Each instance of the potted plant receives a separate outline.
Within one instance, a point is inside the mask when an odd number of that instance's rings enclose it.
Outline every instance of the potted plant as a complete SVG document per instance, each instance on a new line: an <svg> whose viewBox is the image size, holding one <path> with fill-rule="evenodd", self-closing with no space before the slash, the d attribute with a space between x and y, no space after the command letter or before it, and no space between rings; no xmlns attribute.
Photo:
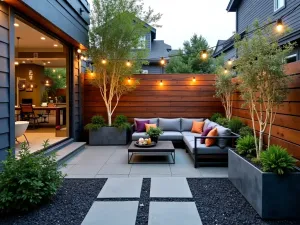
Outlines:
<svg viewBox="0 0 300 225"><path fill-rule="evenodd" d="M90 123L85 126L85 130L89 130L89 144L93 146L110 145L125 145L128 143L129 137L129 133L130 125L128 122L127 117L126 117L122 115L118 115L111 126L106 125L104 118L102 116L96 115L98 116L93 116Z"/></svg>
<svg viewBox="0 0 300 225"><path fill-rule="evenodd" d="M249 110L253 132L249 137L249 129L240 131L244 136L237 141L237 151L229 150L228 155L228 178L253 207L262 218L267 219L281 219L300 218L300 210L299 206L300 198L300 174L295 167L295 160L288 154L287 150L279 146L271 145L271 140L272 126L278 109L287 96L287 89L290 79L285 73L284 68L285 57L293 48L293 44L287 44L280 48L278 42L279 36L274 33L274 28L272 24L268 25L263 29L255 29L259 27L255 22L253 35L242 39L237 38L235 45L239 53L239 57L235 61L236 70L238 74L239 88L241 96ZM264 144L264 136L267 136L267 143ZM256 135L257 130L258 138Z"/></svg>
<svg viewBox="0 0 300 225"><path fill-rule="evenodd" d="M163 132L159 127L153 128L155 127L150 127L150 129L146 132L149 137L150 137L153 142L157 143L158 141L159 136L164 133Z"/></svg>
<svg viewBox="0 0 300 225"><path fill-rule="evenodd" d="M47 90L44 90L43 95L42 93L41 103L42 101L41 106L46 107L47 107L48 103L48 94Z"/></svg>

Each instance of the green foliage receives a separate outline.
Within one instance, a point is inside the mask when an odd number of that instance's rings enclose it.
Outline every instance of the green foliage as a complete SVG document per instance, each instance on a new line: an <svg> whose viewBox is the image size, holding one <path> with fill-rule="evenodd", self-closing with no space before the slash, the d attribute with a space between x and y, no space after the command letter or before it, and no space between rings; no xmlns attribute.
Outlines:
<svg viewBox="0 0 300 225"><path fill-rule="evenodd" d="M214 122L216 122L218 118L223 118L223 117L221 113L215 113L211 116L210 120Z"/></svg>
<svg viewBox="0 0 300 225"><path fill-rule="evenodd" d="M238 154L246 156L252 158L253 156L254 158L256 153L255 138L252 136L244 136L246 137L242 137L237 140L237 144L236 147Z"/></svg>
<svg viewBox="0 0 300 225"><path fill-rule="evenodd" d="M106 126L105 121L103 117L99 115L98 115L91 117L91 123L86 124L84 128L85 130L89 130L96 131L102 127Z"/></svg>
<svg viewBox="0 0 300 225"><path fill-rule="evenodd" d="M264 172L271 172L275 173L279 175L282 175L286 173L291 172L295 169L294 168L296 161L292 156L288 154L287 150L281 147L282 146L271 145L267 150L262 152L260 156L260 159L263 169Z"/></svg>
<svg viewBox="0 0 300 225"><path fill-rule="evenodd" d="M232 118L229 122L228 124L228 128L233 132L238 134L240 133L240 129L244 126L244 123L238 118Z"/></svg>
<svg viewBox="0 0 300 225"><path fill-rule="evenodd" d="M49 200L55 195L63 180L63 173L57 170L58 165L54 155L47 156L43 153L34 155L30 153L28 145L25 142L21 144L21 149L19 153L19 160L15 157L11 150L9 150L7 158L3 163L3 170L0 174L0 212L4 212L27 211ZM48 141L44 141L44 150L48 145Z"/></svg>
<svg viewBox="0 0 300 225"><path fill-rule="evenodd" d="M214 72L213 64L213 60L210 56L205 60L201 59L200 52L204 49L208 49L209 46L206 40L203 36L197 36L195 33L190 39L190 41L185 41L183 44L183 49L180 49L176 55L179 55L171 58L169 63L166 68L166 73L197 73L208 74ZM208 54L210 55L213 53L209 50Z"/></svg>
<svg viewBox="0 0 300 225"><path fill-rule="evenodd" d="M239 131L239 135L242 137L249 136L253 136L253 129L248 126L246 126L242 127Z"/></svg>
<svg viewBox="0 0 300 225"><path fill-rule="evenodd" d="M51 87L46 87L46 88L50 95L55 96L56 96L56 90L58 89L62 89L66 88L66 68L45 68L44 70L44 74L49 77L53 80L53 85L52 83Z"/></svg>
<svg viewBox="0 0 300 225"><path fill-rule="evenodd" d="M224 127L228 127L229 120L226 118L220 117L222 118L218 118L216 121L216 123Z"/></svg>
<svg viewBox="0 0 300 225"><path fill-rule="evenodd" d="M146 133L151 137L155 137L153 138L159 137L162 133L163 135L163 132L159 127L155 128L151 127L150 128Z"/></svg>
<svg viewBox="0 0 300 225"><path fill-rule="evenodd" d="M119 130L130 129L130 123L128 123L128 120L126 116L122 115L117 115L114 121L113 126L118 128Z"/></svg>
<svg viewBox="0 0 300 225"><path fill-rule="evenodd" d="M42 95L41 101L44 103L46 103L44 102L48 103L48 91L46 90L45 89Z"/></svg>

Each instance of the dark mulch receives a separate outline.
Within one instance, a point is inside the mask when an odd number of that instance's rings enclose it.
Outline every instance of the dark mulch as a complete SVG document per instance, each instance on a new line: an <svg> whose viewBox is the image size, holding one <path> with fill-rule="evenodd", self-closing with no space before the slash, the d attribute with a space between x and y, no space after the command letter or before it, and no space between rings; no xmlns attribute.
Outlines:
<svg viewBox="0 0 300 225"><path fill-rule="evenodd" d="M26 214L15 214L8 216L0 216L0 224L3 225L80 225L96 198L105 183L107 179L65 179L63 185L60 189L57 194L49 204L46 204L35 210Z"/></svg>
<svg viewBox="0 0 300 225"><path fill-rule="evenodd" d="M202 221L204 225L289 225L291 224L296 225L300 225L300 221L288 221L284 220L278 221L270 221L262 220L253 208L232 184L228 179L201 179L191 178L187 179L199 213Z"/></svg>

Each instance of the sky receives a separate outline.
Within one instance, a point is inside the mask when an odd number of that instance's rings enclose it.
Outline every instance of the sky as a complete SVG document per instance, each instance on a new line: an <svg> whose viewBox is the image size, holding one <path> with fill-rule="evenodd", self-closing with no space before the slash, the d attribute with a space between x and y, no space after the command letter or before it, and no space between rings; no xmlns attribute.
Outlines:
<svg viewBox="0 0 300 225"><path fill-rule="evenodd" d="M210 46L216 46L218 39L225 40L232 36L232 35L235 30L235 13L229 13L225 10L230 0L143 0L146 7L150 6L155 11L163 14L162 18L158 24L162 25L162 28L157 28L156 37L157 40L163 40L168 44L172 46L172 49L182 48L184 41L190 39L193 34L202 35L208 42ZM92 0L88 1L92 3Z"/></svg>

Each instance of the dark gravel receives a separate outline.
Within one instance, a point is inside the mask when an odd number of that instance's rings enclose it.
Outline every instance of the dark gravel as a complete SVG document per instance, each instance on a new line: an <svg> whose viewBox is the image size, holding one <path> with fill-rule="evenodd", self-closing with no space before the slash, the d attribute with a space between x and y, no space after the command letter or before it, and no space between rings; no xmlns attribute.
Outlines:
<svg viewBox="0 0 300 225"><path fill-rule="evenodd" d="M92 205L107 179L65 179L62 188L58 192L51 203L42 206L36 210L26 214L23 214L7 216L0 215L0 224L3 225L80 225L88 211Z"/></svg>
<svg viewBox="0 0 300 225"><path fill-rule="evenodd" d="M187 179L199 213L202 221L204 225L289 225L291 224L296 225L300 225L300 221L288 221L284 220L278 221L270 221L262 220L253 208L231 183L228 179L201 179L191 178Z"/></svg>
<svg viewBox="0 0 300 225"><path fill-rule="evenodd" d="M136 221L136 225L148 225L149 203L150 205L150 193L151 179L149 178L144 178L143 181L141 193L138 210Z"/></svg>

